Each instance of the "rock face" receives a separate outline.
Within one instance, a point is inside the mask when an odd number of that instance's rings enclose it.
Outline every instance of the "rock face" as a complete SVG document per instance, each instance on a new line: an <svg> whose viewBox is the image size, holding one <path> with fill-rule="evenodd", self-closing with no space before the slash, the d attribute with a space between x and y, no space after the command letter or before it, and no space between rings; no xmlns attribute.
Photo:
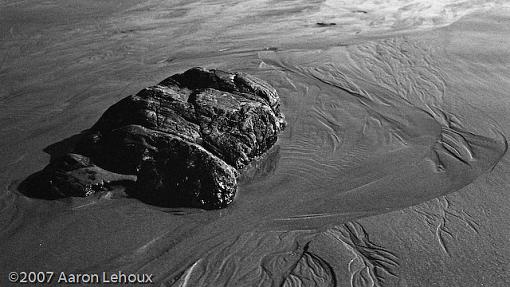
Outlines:
<svg viewBox="0 0 510 287"><path fill-rule="evenodd" d="M285 120L280 111L280 100L276 91L269 85L261 80L246 74L194 68L180 74L173 75L155 86L145 88L135 95L126 97L109 108L92 128L84 132L71 154L58 159L45 168L45 180L48 184L48 190L57 190L63 196L86 196L106 188L116 175L125 180L137 179L131 194L149 203L167 206L188 206L208 209L225 207L233 201L237 188L237 179L240 170L266 151L276 142L278 133L285 128ZM92 169L97 176L93 180L77 175ZM67 162L72 162L68 168Z"/></svg>

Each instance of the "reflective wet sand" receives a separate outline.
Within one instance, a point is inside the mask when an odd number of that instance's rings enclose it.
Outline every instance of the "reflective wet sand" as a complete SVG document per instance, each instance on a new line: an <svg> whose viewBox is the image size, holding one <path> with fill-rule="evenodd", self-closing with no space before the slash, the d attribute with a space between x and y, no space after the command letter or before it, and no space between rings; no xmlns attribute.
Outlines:
<svg viewBox="0 0 510 287"><path fill-rule="evenodd" d="M509 134L510 48L510 14L503 1L384 1L254 1L131 1L39 1L8 1L0 4L0 86L1 160L0 179L3 189L0 195L0 286L8 285L7 272L28 270L79 272L123 271L154 274L157 283L166 286L483 286L506 286L510 281L509 210L507 140ZM278 90L289 126L272 150L245 172L234 205L222 210L167 209L146 205L117 191L90 197L51 201L28 198L17 192L18 183L47 164L49 156L43 149L91 126L107 107L123 97L194 65L246 72L266 80ZM336 23L326 27L316 23Z"/></svg>

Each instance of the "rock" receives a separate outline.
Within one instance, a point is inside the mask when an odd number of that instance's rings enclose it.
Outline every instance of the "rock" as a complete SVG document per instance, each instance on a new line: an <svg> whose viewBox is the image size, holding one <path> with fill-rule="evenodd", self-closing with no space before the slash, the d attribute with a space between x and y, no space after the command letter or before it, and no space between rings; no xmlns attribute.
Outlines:
<svg viewBox="0 0 510 287"><path fill-rule="evenodd" d="M101 168L92 163L90 159L81 155L69 153L53 161L40 172L33 177L31 181L32 189L44 191L46 193L44 197L50 198L75 197L85 197L93 194L97 192L110 190L110 188L113 184L123 182L130 182L134 183L136 180L136 176L119 174L108 171Z"/></svg>
<svg viewBox="0 0 510 287"><path fill-rule="evenodd" d="M326 26L334 26L337 24L333 22L330 23L318 22L316 24L319 26L323 27Z"/></svg>
<svg viewBox="0 0 510 287"><path fill-rule="evenodd" d="M280 159L280 146L274 146L261 157L251 162L243 171L238 178L238 182L241 183L248 184L262 179L272 175L276 172Z"/></svg>
<svg viewBox="0 0 510 287"><path fill-rule="evenodd" d="M185 206L209 209L225 207L233 201L237 188L238 171L263 154L277 141L277 135L285 128L285 120L280 111L280 100L276 91L267 83L250 75L198 68L193 68L181 74L173 75L154 86L143 89L135 95L126 97L107 109L96 124L82 134L71 155L50 164L44 173L51 190L63 196L84 196L107 189L109 183L125 173L125 179L136 180L136 184L130 194L146 202L166 206Z"/></svg>
<svg viewBox="0 0 510 287"><path fill-rule="evenodd" d="M164 80L159 84L168 87L181 87L184 93L189 93L188 100L194 107L196 123L200 125L200 131L204 141L203 145L235 168L240 169L267 150L273 145L277 138L277 134L285 128L285 120L279 109L280 101L277 91L264 81L243 73L229 73L217 70L208 70L201 68L193 68L182 74L174 75Z"/></svg>
<svg viewBox="0 0 510 287"><path fill-rule="evenodd" d="M200 146L196 144L184 141L177 137L169 137L167 142L157 152L143 158L138 176L137 187L138 197L150 203L167 206L186 206L210 209L225 207L233 201L237 188L237 177L238 173L234 168Z"/></svg>
<svg viewBox="0 0 510 287"><path fill-rule="evenodd" d="M188 206L208 209L224 207L233 201L237 186L237 172L234 168L223 161L197 144L187 141L180 137L170 134L150 129L137 125L129 125L114 130L104 135L101 144L103 155L103 166L116 171L138 175L136 187L131 195L150 203L165 206Z"/></svg>
<svg viewBox="0 0 510 287"><path fill-rule="evenodd" d="M181 74L174 75L162 81L159 85L170 87L180 86L179 87L193 90L210 88L221 91L243 93L255 100L264 100L270 107L274 109L275 113L281 120L280 124L284 125L285 123L283 115L279 111L280 99L275 89L265 82L246 73L230 73L218 70L209 70L202 68L193 68ZM250 97L254 95L257 97Z"/></svg>
<svg viewBox="0 0 510 287"><path fill-rule="evenodd" d="M176 74L160 82L160 85L169 87L176 86L193 90L209 88L229 92L238 91L234 81L236 75L234 74L218 70L209 70L197 67L188 70L181 74Z"/></svg>
<svg viewBox="0 0 510 287"><path fill-rule="evenodd" d="M266 104L252 100L240 94L224 92L213 89L205 89L194 94L189 98L195 107L199 119L200 129L205 146L213 151L229 164L239 169L244 167L254 158L260 155L271 147L277 141L277 135L282 128L279 124L279 120L270 107Z"/></svg>
<svg viewBox="0 0 510 287"><path fill-rule="evenodd" d="M175 87L154 86L144 89L134 96L130 96L123 99L109 108L92 128L91 131L105 134L117 128L131 124L138 125L179 136L193 142L197 142L200 138L199 127L196 123L195 113L193 105L184 101L188 96Z"/></svg>
<svg viewBox="0 0 510 287"><path fill-rule="evenodd" d="M135 95L123 99L109 108L92 128L87 136L91 142L101 138L119 127L132 124L175 135L187 141L201 145L236 168L241 168L270 148L277 139L277 134L284 129L285 121L279 109L280 102L277 92L266 83L254 77L241 73L234 74L216 70L208 70L200 68L193 68L183 73L172 76L162 81L159 85L147 88ZM97 152L97 144L86 143L79 151L88 155L113 161L123 156L110 148ZM112 147L107 142L106 147ZM112 154L116 154L112 159Z"/></svg>

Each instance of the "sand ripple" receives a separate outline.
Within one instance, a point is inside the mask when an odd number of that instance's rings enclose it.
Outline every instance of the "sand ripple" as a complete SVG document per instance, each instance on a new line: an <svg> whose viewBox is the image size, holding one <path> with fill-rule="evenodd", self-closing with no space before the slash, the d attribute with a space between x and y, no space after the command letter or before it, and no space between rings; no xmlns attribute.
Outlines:
<svg viewBox="0 0 510 287"><path fill-rule="evenodd" d="M449 240L454 237L446 223L446 215L457 219L479 235L483 228L465 210L451 211L446 196L463 188L495 168L507 151L506 105L509 89L507 16L467 21L462 17L472 12L507 6L506 1L361 1L259 1L165 1L161 0L109 2L103 7L96 1L80 1L83 10L48 0L37 6L28 1L5 1L0 4L0 104L1 161L0 228L0 270L40 270L42 266L55 270L90 272L116 271L153 273L162 286L383 286L404 286L400 272L407 264L399 253L373 239L364 221L370 216L410 210L430 227L443 255L453 254ZM48 162L42 148L90 126L106 107L126 95L191 66L203 66L251 73L271 83L279 92L289 126L270 153L246 171L235 204L224 210L163 209L149 206L115 192L94 197L50 202L22 197L16 190L16 183ZM477 28L499 33L498 41L487 43ZM436 214L421 205L435 198L440 206ZM508 186L503 175L491 180L503 190ZM318 22L337 24L319 27Z"/></svg>

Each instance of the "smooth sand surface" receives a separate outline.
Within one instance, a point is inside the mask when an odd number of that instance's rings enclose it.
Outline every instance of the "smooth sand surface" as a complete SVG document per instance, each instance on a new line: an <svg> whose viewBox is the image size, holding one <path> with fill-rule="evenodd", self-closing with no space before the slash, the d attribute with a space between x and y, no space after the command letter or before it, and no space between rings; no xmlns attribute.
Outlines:
<svg viewBox="0 0 510 287"><path fill-rule="evenodd" d="M76 273L122 272L151 273L159 286L510 286L510 163L507 153L510 122L510 6L503 1L166 1L56 1L4 1L0 3L0 185L0 286L10 286L6 275L12 271L46 271ZM267 81L278 90L289 126L272 150L244 173L234 205L222 210L168 209L146 205L118 191L81 198L49 201L24 197L17 190L18 183L47 164L49 155L42 150L91 126L107 107L123 97L193 66L248 72ZM337 23L325 27L316 23Z"/></svg>

